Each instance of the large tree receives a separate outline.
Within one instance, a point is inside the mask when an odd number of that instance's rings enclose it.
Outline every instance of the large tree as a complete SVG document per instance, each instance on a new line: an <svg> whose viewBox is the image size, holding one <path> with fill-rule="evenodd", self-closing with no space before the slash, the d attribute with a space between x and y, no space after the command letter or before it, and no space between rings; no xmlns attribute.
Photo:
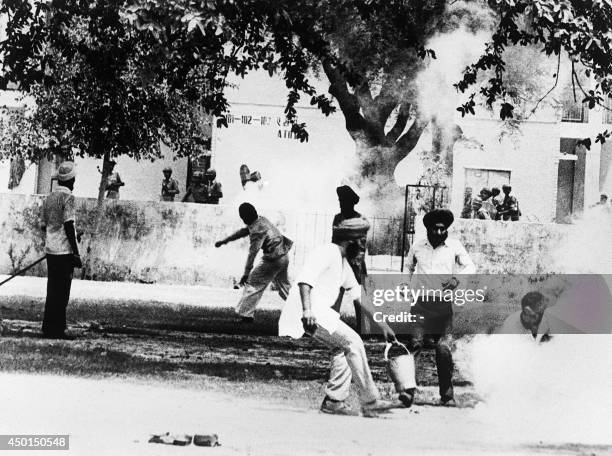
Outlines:
<svg viewBox="0 0 612 456"><path fill-rule="evenodd" d="M0 12L7 15L6 39L0 45L4 71L2 83L16 82L29 100L26 110L8 112L2 123L3 154L13 157L23 157L34 160L55 155L61 157L88 156L103 159L98 198L102 202L111 158L126 154L136 160L161 158L160 141L169 145L179 157L203 152L209 146L210 136L200 99L208 94L206 84L201 81L197 64L178 76L173 76L176 66L166 60L166 52L155 45L156 38L145 31L133 27L125 17L123 9L115 2L41 2L16 1L3 3Z"/></svg>
<svg viewBox="0 0 612 456"><path fill-rule="evenodd" d="M163 81L183 95L194 95L187 86L197 76L205 90L191 99L223 124L227 103L224 94L229 73L243 74L258 69L281 73L288 88L286 115L299 139L307 140L307 127L298 120L295 105L304 94L327 115L334 110L329 96L317 92L307 77L314 71L323 71L330 81L329 92L345 117L347 129L361 151L363 175L380 174L388 176L398 161L412 150L429 124L432 135L432 148L439 157L446 155L461 132L420 107L416 81L421 69L437 54L428 46L432 37L464 27L472 31L490 31L490 39L483 55L467 68L455 87L466 96L459 109L463 115L473 113L480 99L504 119L512 118L516 100L506 84L507 50L512 46L541 48L546 54L560 56L563 52L597 78L595 88L582 87L577 77L572 77L578 92L593 107L610 94L612 1L606 0L298 0L277 3L266 0L136 0L83 2L75 0L35 2L32 9L28 0L4 1L2 12L9 13L8 38L1 46L5 82L14 81L27 91L31 80L53 85L57 80L47 81L48 48L59 49L68 62L96 62L94 76L98 80L117 73L118 62L126 62L126 47L117 45L117 37L133 37L132 47L148 66L152 81ZM87 27L95 43L68 44L66 29L81 10L101 11ZM596 140L605 141L605 131Z"/></svg>

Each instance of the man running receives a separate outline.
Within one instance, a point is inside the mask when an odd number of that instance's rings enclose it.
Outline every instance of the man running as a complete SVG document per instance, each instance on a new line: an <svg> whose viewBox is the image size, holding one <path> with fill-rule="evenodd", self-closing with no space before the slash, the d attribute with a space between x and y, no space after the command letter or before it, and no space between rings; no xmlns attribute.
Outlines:
<svg viewBox="0 0 612 456"><path fill-rule="evenodd" d="M267 286L274 281L279 294L283 300L287 299L290 287L288 276L288 268L289 260L288 253L294 243L284 235L265 217L259 216L254 206L248 203L244 203L239 206L239 215L246 226L226 238L215 243L216 248L233 241L248 236L251 241L244 272L239 284L244 285L243 295L237 306L236 311L245 323L254 322L254 312ZM253 269L253 264L259 249L263 252L261 262Z"/></svg>

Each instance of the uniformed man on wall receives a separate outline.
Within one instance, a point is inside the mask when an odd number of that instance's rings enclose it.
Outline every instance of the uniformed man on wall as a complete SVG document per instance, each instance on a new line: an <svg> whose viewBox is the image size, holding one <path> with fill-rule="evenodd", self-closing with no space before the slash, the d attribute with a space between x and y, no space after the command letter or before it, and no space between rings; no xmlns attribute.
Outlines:
<svg viewBox="0 0 612 456"><path fill-rule="evenodd" d="M169 202L173 202L176 195L180 193L179 186L177 181L171 177L172 173L172 169L169 167L164 167L163 172L164 177L162 180L161 197L161 201Z"/></svg>

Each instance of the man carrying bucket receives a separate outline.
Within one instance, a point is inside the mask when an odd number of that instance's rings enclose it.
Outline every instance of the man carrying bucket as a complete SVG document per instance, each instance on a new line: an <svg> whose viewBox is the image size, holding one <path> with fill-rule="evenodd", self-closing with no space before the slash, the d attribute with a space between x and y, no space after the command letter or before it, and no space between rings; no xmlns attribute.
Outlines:
<svg viewBox="0 0 612 456"><path fill-rule="evenodd" d="M448 238L448 229L455 219L452 212L446 209L435 209L425 215L423 222L427 231L427 237L415 243L408 254L407 263L413 290L423 285L425 289L438 290L455 290L460 282L455 274L471 274L475 272L475 267L467 252L459 240ZM411 313L417 317L418 322L411 332L408 345L412 352L418 352L427 344L434 343L441 401L441 405L456 406L452 382L453 363L451 351L451 335L453 316L452 301L441 299L419 299L412 308ZM418 284L412 280L414 275Z"/></svg>
<svg viewBox="0 0 612 456"><path fill-rule="evenodd" d="M360 288L349 262L359 260L364 254L369 223L363 217L345 219L333 228L333 243L323 245L315 249L306 260L303 268L296 280L298 286L291 289L279 321L279 336L302 337L305 333L330 348L332 356L330 376L326 388L326 395L320 409L324 413L340 415L357 415L346 402L352 380L357 386L363 415L367 417L376 417L378 412L394 407L393 403L381 400L379 391L373 380L362 339L358 334L340 319L340 315L332 308L341 288L350 293L356 304L361 306L362 310L371 316L373 310L360 300ZM395 341L395 334L385 322L378 325L388 341Z"/></svg>

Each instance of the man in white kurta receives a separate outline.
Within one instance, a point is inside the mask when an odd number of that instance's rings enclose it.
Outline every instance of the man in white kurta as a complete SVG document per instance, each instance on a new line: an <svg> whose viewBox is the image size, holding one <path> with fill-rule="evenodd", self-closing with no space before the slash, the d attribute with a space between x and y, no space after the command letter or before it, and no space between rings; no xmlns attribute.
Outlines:
<svg viewBox="0 0 612 456"><path fill-rule="evenodd" d="M350 415L356 414L345 402L349 395L351 380L357 386L363 414L369 417L376 416L376 412L389 408L392 404L380 400L380 394L375 384L369 367L363 342L358 334L340 319L339 313L332 309L342 287L364 311L370 314L372 310L361 304L360 289L348 260L363 256L365 249L365 238L370 224L362 217L345 220L334 228L334 243L323 245L311 252L296 280L298 286L291 289L279 321L279 335L300 338L306 333L327 346L332 350L331 372L326 388L326 396L321 407L322 412L331 414ZM395 334L385 323L381 328L388 340L395 340Z"/></svg>

